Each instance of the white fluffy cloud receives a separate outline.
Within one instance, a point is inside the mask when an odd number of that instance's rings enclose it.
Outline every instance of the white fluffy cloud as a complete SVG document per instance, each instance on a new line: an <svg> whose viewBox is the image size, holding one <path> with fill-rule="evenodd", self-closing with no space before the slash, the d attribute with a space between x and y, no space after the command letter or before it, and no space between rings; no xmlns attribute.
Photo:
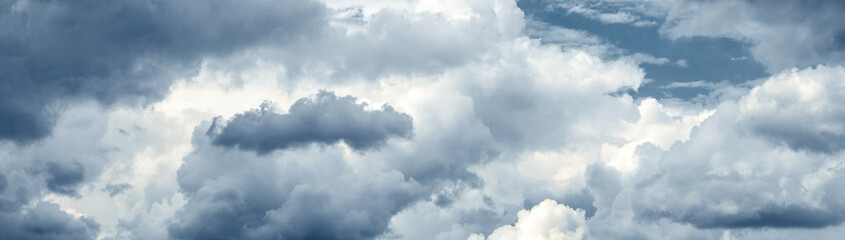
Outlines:
<svg viewBox="0 0 845 240"><path fill-rule="evenodd" d="M784 73L771 78L737 102L725 102L718 107L714 115L694 131L689 141L676 145L661 157L658 171L649 178L641 181L633 190L635 204L641 218L664 218L691 224L701 228L723 227L728 228L759 227L821 227L840 224L844 217L837 213L843 208L838 191L832 190L839 188L842 133L843 109L834 102L845 89L839 79L843 72L842 67L820 67Z"/></svg>
<svg viewBox="0 0 845 240"><path fill-rule="evenodd" d="M509 225L498 228L487 237L488 240L513 240L526 239L549 240L576 240L585 239L587 231L585 215L583 210L576 210L552 200L545 200L528 210L521 210L518 214L518 221L512 226ZM484 238L477 235L467 238L473 240Z"/></svg>

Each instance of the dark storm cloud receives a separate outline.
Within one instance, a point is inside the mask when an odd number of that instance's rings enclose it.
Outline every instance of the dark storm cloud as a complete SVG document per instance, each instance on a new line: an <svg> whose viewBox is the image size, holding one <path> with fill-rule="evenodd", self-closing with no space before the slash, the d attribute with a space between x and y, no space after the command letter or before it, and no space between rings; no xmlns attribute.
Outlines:
<svg viewBox="0 0 845 240"><path fill-rule="evenodd" d="M69 162L51 162L47 163L46 171L47 177L46 179L47 187L50 191L66 195L77 196L76 188L85 178L85 169L78 161L73 161Z"/></svg>
<svg viewBox="0 0 845 240"><path fill-rule="evenodd" d="M760 228L764 227L785 228L820 228L840 224L843 220L843 215L826 210L809 209L802 206L794 205L781 206L781 205L768 204L759 210L754 214L737 214L713 215L709 214L705 211L690 211L688 215L683 216L683 221L688 222L699 228Z"/></svg>
<svg viewBox="0 0 845 240"><path fill-rule="evenodd" d="M197 70L202 58L208 56L224 56L241 49L268 42L281 43L292 41L320 30L324 22L324 9L320 4L309 1L227 1L217 0L195 1L131 1L3 1L0 5L0 80L0 139L25 143L40 139L50 134L55 121L56 107L50 107L60 99L93 98L106 105L117 103L142 104L162 99L175 78L188 76Z"/></svg>
<svg viewBox="0 0 845 240"><path fill-rule="evenodd" d="M81 239L95 239L99 229L99 225L91 219L87 218L76 219L60 210L57 205L50 203L41 203L36 206L24 212L17 212L0 214L0 232L0 239L43 240L61 240L68 239L72 240Z"/></svg>
<svg viewBox="0 0 845 240"><path fill-rule="evenodd" d="M380 110L372 111L365 110L366 103L356 104L356 98L350 96L338 97L332 92L321 91L313 99L304 97L291 106L287 114L272 113L266 105L257 110L250 111L237 115L226 124L218 134L214 134L217 120L210 130L213 135L213 143L220 146L231 147L237 147L244 150L252 150L262 154L277 150L317 143L330 144L343 140L346 144L355 149L362 150L379 146L385 142L391 137L410 137L413 129L412 119L409 115L396 111L388 105L384 105Z"/></svg>

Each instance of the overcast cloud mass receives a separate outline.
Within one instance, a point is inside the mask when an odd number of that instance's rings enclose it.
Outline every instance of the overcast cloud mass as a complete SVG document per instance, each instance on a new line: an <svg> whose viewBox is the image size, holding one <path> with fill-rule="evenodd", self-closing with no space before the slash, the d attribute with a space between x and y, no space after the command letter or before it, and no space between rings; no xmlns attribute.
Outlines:
<svg viewBox="0 0 845 240"><path fill-rule="evenodd" d="M840 1L652 0L575 1L567 0L300 0L90 1L0 0L0 239L409 239L413 240L726 239L840 239L845 233L845 94L845 3Z"/></svg>

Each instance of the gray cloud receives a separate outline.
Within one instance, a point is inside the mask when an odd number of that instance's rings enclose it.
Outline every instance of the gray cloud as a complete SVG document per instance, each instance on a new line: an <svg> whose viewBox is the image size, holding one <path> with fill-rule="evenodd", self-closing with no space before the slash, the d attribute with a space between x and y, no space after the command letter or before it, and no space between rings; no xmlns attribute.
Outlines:
<svg viewBox="0 0 845 240"><path fill-rule="evenodd" d="M264 105L259 109L238 114L216 133L218 120L216 120L209 131L212 135L214 144L227 147L237 147L244 150L252 150L261 154L265 154L274 150L282 150L291 147L303 146L313 143L332 144L342 140L351 147L357 150L365 150L383 145L389 137L398 137L407 138L411 136L413 128L412 119L409 115L395 111L390 105L384 105L380 110L372 111L365 110L366 103L358 104L355 98L350 96L338 97L332 92L321 91L313 98L304 98L299 100L291 106L287 114L272 113L268 106Z"/></svg>
<svg viewBox="0 0 845 240"><path fill-rule="evenodd" d="M477 187L482 183L466 169L468 165L496 156L489 134L477 124L448 126L443 132L429 132L411 137L411 117L386 107L376 111L368 111L352 97L337 97L329 92L321 92L314 97L298 100L286 114L271 113L267 108L240 114L225 124L220 120L197 127L193 137L194 151L186 157L178 175L179 188L189 198L168 227L170 236L177 239L215 238L250 239L282 238L289 239L372 239L388 232L388 223L393 216L415 202L423 201L441 190L444 185L456 184ZM235 139L248 139L252 133L263 141L277 140L264 154L254 154L259 148L232 147L218 144L220 136L239 129L245 131ZM350 156L337 146L329 143L353 140L349 145L359 150ZM388 137L406 137L409 144L385 142ZM379 137L354 137L365 133ZM259 127L259 120L267 122L267 127ZM312 134L280 134L302 131ZM467 221L492 221L485 219L467 219ZM276 137L259 137L270 134Z"/></svg>
<svg viewBox="0 0 845 240"><path fill-rule="evenodd" d="M69 107L57 121L56 131L36 144L20 145L9 142L0 143L0 174L5 181L0 181L0 220L4 223L0 232L0 239L95 239L101 231L94 218L72 216L73 209L63 205L61 210L57 205L84 199L92 183L96 183L104 169L115 163L120 163L116 159L132 159L136 152L151 145L137 148L127 144L139 144L137 138L131 138L121 134L113 127L116 122L110 119L94 101Z"/></svg>
<svg viewBox="0 0 845 240"><path fill-rule="evenodd" d="M129 189L132 188L132 185L127 183L123 183L119 184L109 184L105 186L102 190L108 192L109 196L113 197L120 194Z"/></svg>
<svg viewBox="0 0 845 240"><path fill-rule="evenodd" d="M84 217L76 218L59 209L56 204L44 202L37 199L42 194L42 188L56 193L74 197L78 197L77 189L84 179L84 168L77 162L68 162L55 161L47 163L44 167L29 166L22 171L15 171L0 175L0 220L3 224L0 228L0 239L94 239L99 232L99 225L92 219Z"/></svg>
<svg viewBox="0 0 845 240"><path fill-rule="evenodd" d="M342 140L355 149L364 150L383 145L389 137L410 137L412 127L411 116L396 111L386 105L376 111L368 111L351 96L339 97L330 92L322 91L312 98L303 98L291 106L287 114L273 113L266 104L260 109L237 115L224 126L217 119L205 132L199 128L194 135L196 150L186 158L178 176L180 187L190 198L189 202L181 209L176 222L168 227L171 237L178 239L214 239L219 238L242 239L264 239L273 238L296 239L369 239L382 234L390 217L420 196L420 186L413 180L407 181L400 172L388 172L362 176L350 173L350 167L336 149L330 148L317 153L310 152L307 146L312 143L331 144ZM284 155L270 154L273 150L285 150ZM237 146L239 150L222 150L226 148ZM233 159L238 159L237 165L231 165ZM250 151L261 153L255 156Z"/></svg>
<svg viewBox="0 0 845 240"><path fill-rule="evenodd" d="M590 238L631 239L717 239L730 230L752 235L762 230L829 229L845 221L842 167L843 128L841 69L806 70L758 88L738 102L726 101L705 124L693 131L691 138L666 150L671 144L695 117L667 110L665 118L645 111L645 102L620 93L640 87L644 73L629 62L605 60L580 51L547 46L534 39L489 40L491 34L463 30L502 27L482 24L491 14L472 9L471 18L448 21L434 12L409 17L407 12L387 10L349 24L364 24L352 32L334 31L315 40L294 43L307 48L273 49L285 55L284 73L310 74L310 64L326 67L315 75L345 78L415 77L452 68L431 84L411 85L414 96L393 97L391 91L405 87L383 87L381 97L402 99L402 113L386 105L373 111L354 97L325 92L298 101L285 112L274 111L268 104L227 119L219 118L195 127L191 150L177 143L181 136L133 137L142 133L83 111L72 124L61 126L62 100L95 99L100 105L149 103L163 97L174 78L191 75L206 56L225 56L269 42L290 42L301 36L320 31L322 8L317 4L290 2L269 6L253 2L207 1L197 5L155 1L95 4L30 2L47 13L85 13L48 30L70 43L50 43L63 47L90 47L86 41L105 35L115 38L98 42L105 49L69 50L38 46L0 34L0 63L15 63L14 57L47 62L30 66L41 75L34 77L16 64L0 73L27 80L0 83L2 92L20 88L12 97L0 96L0 113L15 113L14 117L0 117L0 139L27 142L44 139L41 143L28 145L0 142L0 221L13 223L0 227L0 239L92 239L100 231L93 219L72 217L44 198L54 192L74 208L80 198L110 199L131 187L127 182L94 189L88 185L128 181L122 174L137 166L125 161L110 167L111 159L157 159L129 177L152 178L158 183L130 179L136 186L114 201L143 201L117 206L122 212L117 226L106 224L107 237L197 239L426 239L463 238L473 231L489 235L494 229L517 220L517 211L552 198L559 201L533 212L540 218L546 210L563 209ZM159 177L171 160L182 151L188 151L176 176ZM146 132L163 132L155 124L190 119L196 115L173 117L168 114L143 126ZM28 48L52 49L56 56L32 55ZM96 19L127 27L91 28ZM92 29L78 36L60 30L74 29L83 25ZM642 127L637 120L637 114L646 125L651 121L667 129ZM551 230L566 221L538 221ZM8 14L31 7L19 2ZM116 19L100 16L101 11L126 17ZM113 140L130 142L129 146L107 144ZM86 214L101 214L82 207L75 209ZM65 132L80 126L105 126ZM105 130L116 135L103 139ZM61 125L49 136L54 123ZM346 151L341 141L356 151ZM106 167L110 176L99 176Z"/></svg>
<svg viewBox="0 0 845 240"><path fill-rule="evenodd" d="M8 181L5 176L1 172L0 174L0 194L2 194L6 189L8 185Z"/></svg>
<svg viewBox="0 0 845 240"><path fill-rule="evenodd" d="M171 237L178 239L372 239L384 232L390 217L412 202L424 196L422 186L412 179L406 179L402 173L391 170L381 172L353 173L351 163L345 161L340 149L330 147L315 151L309 147L290 148L278 154L271 153L256 155L249 149L245 151L225 149L215 145L204 129L211 126L205 125L197 128L194 134L194 143L196 150L186 157L183 165L179 170L178 179L181 190L190 198L167 229ZM356 113L366 113L350 96L343 103L356 108ZM333 99L328 102L317 101L331 106L337 98L324 91L324 100ZM326 115L314 120L334 120L334 116ZM393 112L399 116L409 121L409 116ZM370 118L376 123L381 118Z"/></svg>
<svg viewBox="0 0 845 240"><path fill-rule="evenodd" d="M58 109L52 106L60 99L92 98L106 105L117 103L144 104L162 99L175 79L191 75L199 67L203 57L228 55L238 50L267 42L280 43L294 41L321 29L325 22L324 9L320 4L309 1L231 1L209 0L194 2L153 1L125 1L113 2L79 1L3 1L0 16L0 65L4 66L0 71L0 133L0 140L11 140L21 143L33 142L50 134Z"/></svg>
<svg viewBox="0 0 845 240"><path fill-rule="evenodd" d="M60 210L56 204L48 203L40 203L33 208L28 209L24 212L3 212L0 209L0 222L4 222L0 227L0 239L19 239L23 240L32 239L43 239L48 240L57 239L95 239L99 230L99 225L91 219L87 218L76 219Z"/></svg>
<svg viewBox="0 0 845 240"><path fill-rule="evenodd" d="M78 161L72 161L68 162L47 162L45 173L47 174L46 183L49 190L57 193L74 196L78 196L76 189L85 178L85 169Z"/></svg>

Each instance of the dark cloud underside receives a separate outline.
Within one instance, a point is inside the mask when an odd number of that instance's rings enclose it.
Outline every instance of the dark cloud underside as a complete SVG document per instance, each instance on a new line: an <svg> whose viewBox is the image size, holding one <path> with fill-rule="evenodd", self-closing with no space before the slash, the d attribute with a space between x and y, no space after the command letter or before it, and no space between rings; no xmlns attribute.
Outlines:
<svg viewBox="0 0 845 240"><path fill-rule="evenodd" d="M409 115L395 111L392 107L385 105L380 110L370 111L363 109L367 104L357 104L355 98L350 96L338 97L332 92L320 92L312 99L307 98L301 99L291 106L287 114L282 114L271 112L266 105L260 109L238 114L232 119L217 133L213 133L213 143L220 146L231 147L237 147L244 150L252 150L262 154L275 150L281 150L291 147L302 146L312 143L332 144L342 140L351 147L358 150L362 150L376 147L384 143L389 137L410 137L413 129L412 119ZM211 131L217 131L213 125Z"/></svg>

